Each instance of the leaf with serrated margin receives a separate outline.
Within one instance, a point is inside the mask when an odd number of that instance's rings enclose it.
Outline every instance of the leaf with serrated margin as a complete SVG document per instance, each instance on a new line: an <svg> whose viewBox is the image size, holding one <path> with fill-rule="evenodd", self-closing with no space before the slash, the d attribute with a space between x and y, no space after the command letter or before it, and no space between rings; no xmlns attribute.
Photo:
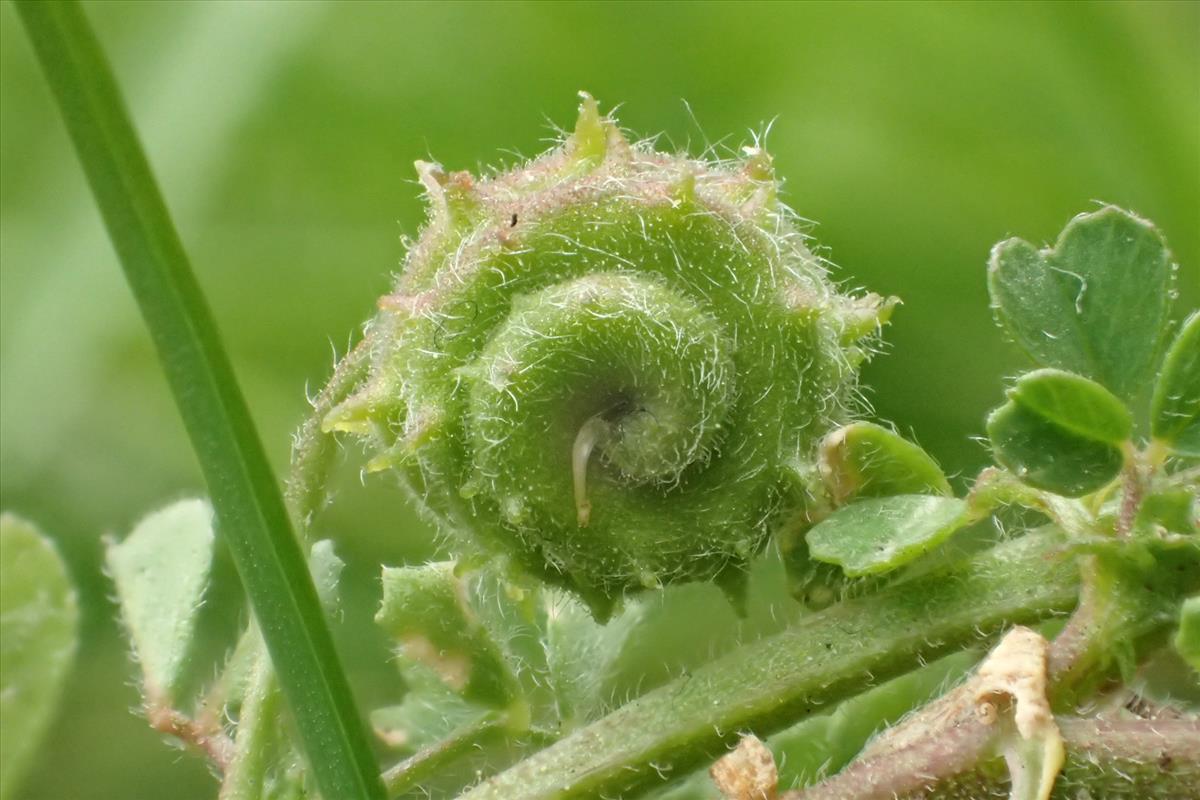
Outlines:
<svg viewBox="0 0 1200 800"><path fill-rule="evenodd" d="M209 580L214 551L213 512L207 501L191 499L178 502L145 517L123 542L109 544L106 556L107 565L115 585L121 612L135 656L142 670L147 701L169 707L180 685L192 645L198 615Z"/></svg>
<svg viewBox="0 0 1200 800"><path fill-rule="evenodd" d="M33 525L8 513L0 516L0 798L9 798L28 767L52 717L77 646L78 612L77 599L62 560L53 545Z"/></svg>
<svg viewBox="0 0 1200 800"><path fill-rule="evenodd" d="M992 251L988 273L989 291L997 318L1019 344L1039 365L1062 368L1096 380L1127 401L1137 397L1146 385L1167 328L1173 271L1170 254L1161 233L1149 222L1111 205L1094 212L1077 216L1063 230L1053 248L1039 250L1022 239L1010 239L997 244Z"/></svg>
<svg viewBox="0 0 1200 800"><path fill-rule="evenodd" d="M900 495L891 497L865 499L838 510L808 532L807 541L812 559L840 565L847 576L853 577L887 572L911 562L943 542L969 522L966 501L951 497L916 495Z"/></svg>
<svg viewBox="0 0 1200 800"><path fill-rule="evenodd" d="M1168 442L1175 451L1188 456L1200 457L1200 312L1195 312L1188 318L1166 354L1153 396L1151 409L1152 431L1155 438Z"/></svg>

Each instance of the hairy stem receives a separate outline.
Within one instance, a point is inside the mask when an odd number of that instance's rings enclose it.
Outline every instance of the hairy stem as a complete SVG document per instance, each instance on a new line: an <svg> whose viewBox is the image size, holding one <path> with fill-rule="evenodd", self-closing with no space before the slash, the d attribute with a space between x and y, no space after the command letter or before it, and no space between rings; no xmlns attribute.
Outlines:
<svg viewBox="0 0 1200 800"><path fill-rule="evenodd" d="M815 712L827 704L861 692L866 675L882 680L897 675L1010 623L1032 621L1070 609L1076 602L1079 582L1074 562L1061 554L1061 534L1046 529L1002 545L947 570L897 584L867 598L851 600L805 618L782 633L740 649L638 699L465 794L471 800L499 798L506 800L615 796L683 774L689 768L722 752L746 729L763 735Z"/></svg>
<svg viewBox="0 0 1200 800"><path fill-rule="evenodd" d="M1196 590L1200 582L1200 562L1182 550L1175 558L1149 575L1128 560L1109 554L1090 555L1081 560L1081 586L1080 603L1066 626L1055 638L1049 656L1049 667L1055 709L1068 710L1112 673L1114 665L1127 668L1136 662L1138 653L1176 622L1178 598Z"/></svg>
<svg viewBox="0 0 1200 800"><path fill-rule="evenodd" d="M237 752L224 776L219 800L253 800L264 795L274 748L271 738L276 735L276 718L279 713L279 694L276 676L267 655L263 651L252 669L245 698L240 709L236 738Z"/></svg>
<svg viewBox="0 0 1200 800"><path fill-rule="evenodd" d="M466 730L457 731L436 745L425 748L386 771L382 776L389 795L395 797L416 787L471 751L493 741L503 739L505 732L502 722L493 717L488 717L472 725Z"/></svg>
<svg viewBox="0 0 1200 800"><path fill-rule="evenodd" d="M196 720L168 706L156 703L145 706L144 713L151 726L155 731L172 737L206 755L214 765L223 771L234 758L234 745L214 720Z"/></svg>
<svg viewBox="0 0 1200 800"><path fill-rule="evenodd" d="M1109 720L1062 718L1057 720L1068 755L1055 787L1053 797L1103 797L1108 798L1193 797L1200 782L1200 723L1193 719L1151 720ZM1003 781L1004 769L998 757L990 757L989 742L991 735L983 725L967 723L937 737L926 737L904 752L858 762L837 776L808 789L784 793L779 800L839 800L850 796L860 800L891 800L910 797L931 800L969 800L995 795L996 787Z"/></svg>

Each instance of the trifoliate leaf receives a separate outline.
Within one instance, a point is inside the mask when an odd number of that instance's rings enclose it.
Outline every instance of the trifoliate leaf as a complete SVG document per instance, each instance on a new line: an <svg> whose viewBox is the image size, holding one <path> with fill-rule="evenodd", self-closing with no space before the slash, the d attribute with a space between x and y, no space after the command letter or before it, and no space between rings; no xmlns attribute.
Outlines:
<svg viewBox="0 0 1200 800"><path fill-rule="evenodd" d="M1154 392L1151 411L1153 437L1169 442L1174 450L1188 456L1200 457L1200 311L1191 315L1168 350Z"/></svg>
<svg viewBox="0 0 1200 800"><path fill-rule="evenodd" d="M54 546L29 523L10 514L0 515L0 798L9 798L24 774L52 717L77 645L78 609L76 596L63 563Z"/></svg>
<svg viewBox="0 0 1200 800"><path fill-rule="evenodd" d="M989 291L999 320L1018 343L1040 365L1069 370L1094 379L1127 401L1139 395L1148 379L1166 329L1172 277L1171 257L1160 232L1150 223L1112 206L1074 218L1064 229L1054 247L1040 251L1024 240L1012 239L999 243L992 251L989 269Z"/></svg>
<svg viewBox="0 0 1200 800"><path fill-rule="evenodd" d="M922 448L887 429L869 422L856 422L832 432L822 441L819 452L819 466L822 478L834 502L839 505L854 497L877 497L904 494L926 494L951 495L951 490L944 474L935 461Z"/></svg>
<svg viewBox="0 0 1200 800"><path fill-rule="evenodd" d="M1069 497L1080 496L1099 489L1118 475L1124 461L1121 443L1131 435L1132 424L1129 412L1118 399L1100 385L1080 376L1054 369L1043 369L1022 376L1008 393L1009 402L992 413L988 420L987 429L996 460L1026 484Z"/></svg>
<svg viewBox="0 0 1200 800"><path fill-rule="evenodd" d="M807 541L812 559L840 565L849 577L887 572L912 561L940 544L969 521L966 501L950 497L911 495L900 495L892 497L865 499L840 509L808 532Z"/></svg>
<svg viewBox="0 0 1200 800"><path fill-rule="evenodd" d="M178 502L144 518L123 542L108 546L106 561L115 585L123 619L137 660L143 672L146 694L152 702L169 704L183 676L213 559L213 516L211 507L205 501L193 499Z"/></svg>

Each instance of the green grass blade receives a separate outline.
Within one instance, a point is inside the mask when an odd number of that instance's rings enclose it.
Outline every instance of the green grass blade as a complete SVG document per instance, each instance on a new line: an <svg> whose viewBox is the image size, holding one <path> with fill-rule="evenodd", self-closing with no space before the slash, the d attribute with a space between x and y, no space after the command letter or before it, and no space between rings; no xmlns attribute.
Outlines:
<svg viewBox="0 0 1200 800"><path fill-rule="evenodd" d="M318 785L326 798L382 798L384 794L365 731L340 665L301 548L293 533L284 503L200 290L140 146L109 67L77 2L17 0L16 6L56 98L132 290L152 336L211 493L220 533L226 537L293 714Z"/></svg>

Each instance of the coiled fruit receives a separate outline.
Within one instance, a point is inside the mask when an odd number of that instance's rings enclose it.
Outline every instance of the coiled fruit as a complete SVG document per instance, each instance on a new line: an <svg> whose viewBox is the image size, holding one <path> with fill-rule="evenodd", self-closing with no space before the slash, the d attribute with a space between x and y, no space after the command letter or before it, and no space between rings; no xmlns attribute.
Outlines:
<svg viewBox="0 0 1200 800"><path fill-rule="evenodd" d="M558 148L520 167L482 180L417 163L433 210L430 221L410 251L394 292L382 298L363 343L350 357L362 366L356 378L339 380L321 429L363 434L375 452L370 469L396 468L425 508L477 552L506 554L526 570L578 592L601 617L614 598L631 589L729 575L764 545L774 527L803 509L803 476L818 438L845 419L865 338L875 331L891 306L875 296L853 299L837 294L787 209L778 203L770 159L761 148L747 148L745 160L713 163L657 152L647 144L630 144L585 94L575 130Z"/></svg>

